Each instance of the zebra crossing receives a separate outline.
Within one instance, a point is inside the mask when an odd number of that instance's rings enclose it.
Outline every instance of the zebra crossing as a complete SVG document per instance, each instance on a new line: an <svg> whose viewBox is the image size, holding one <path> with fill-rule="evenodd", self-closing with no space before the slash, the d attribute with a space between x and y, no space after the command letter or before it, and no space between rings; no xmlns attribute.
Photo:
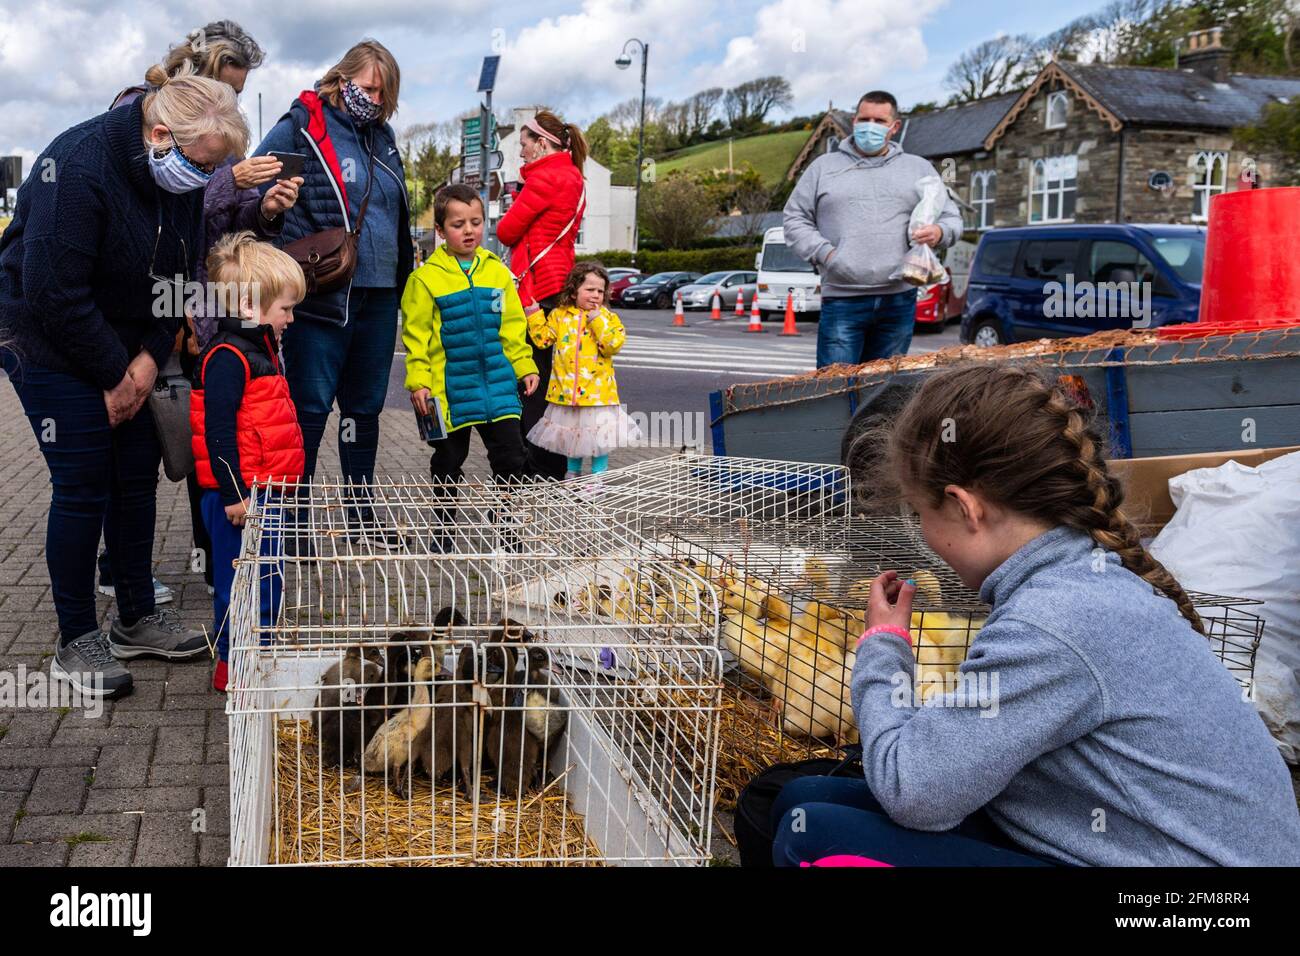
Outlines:
<svg viewBox="0 0 1300 956"><path fill-rule="evenodd" d="M804 325L800 338L783 338L776 334L780 327L768 322L766 335L752 337L753 341L736 341L724 330L708 333L677 328L648 330L643 326L629 329L628 337L616 360L616 368L659 370L766 377L777 377L811 371L816 366L816 326ZM736 336L745 334L736 328Z"/></svg>

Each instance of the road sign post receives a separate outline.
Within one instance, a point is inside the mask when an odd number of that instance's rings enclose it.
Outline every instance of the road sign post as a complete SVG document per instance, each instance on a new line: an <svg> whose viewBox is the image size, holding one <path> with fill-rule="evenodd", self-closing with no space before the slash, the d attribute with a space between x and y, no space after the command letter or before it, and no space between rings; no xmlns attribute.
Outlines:
<svg viewBox="0 0 1300 956"><path fill-rule="evenodd" d="M486 226L490 227L490 222L487 222L490 197L489 160L488 154L490 149L495 146L495 126L492 110L492 94L501 56L487 56L483 61L477 91L485 94L485 103L480 106L480 132L476 159ZM490 233L490 228L484 230Z"/></svg>

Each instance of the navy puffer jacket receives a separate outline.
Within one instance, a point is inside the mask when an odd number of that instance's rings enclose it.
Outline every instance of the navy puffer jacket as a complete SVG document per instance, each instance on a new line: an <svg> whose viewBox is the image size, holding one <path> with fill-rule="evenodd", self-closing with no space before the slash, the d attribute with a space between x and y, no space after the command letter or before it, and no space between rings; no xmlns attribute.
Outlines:
<svg viewBox="0 0 1300 956"><path fill-rule="evenodd" d="M271 152L301 152L307 156L297 203L286 214L279 242L282 246L314 233L339 226L354 227L347 204L359 204L360 197L348 196L339 162L329 135L329 125L321 98L313 91L303 91L252 154L265 155ZM409 210L405 198L404 171L392 127L386 123L373 126L376 175L382 175L381 164L401 183L403 197L398 226L398 255L396 288L401 291L414 267L414 251L410 236ZM334 292L310 294L294 311L296 318L306 318L338 325L347 325L350 285Z"/></svg>

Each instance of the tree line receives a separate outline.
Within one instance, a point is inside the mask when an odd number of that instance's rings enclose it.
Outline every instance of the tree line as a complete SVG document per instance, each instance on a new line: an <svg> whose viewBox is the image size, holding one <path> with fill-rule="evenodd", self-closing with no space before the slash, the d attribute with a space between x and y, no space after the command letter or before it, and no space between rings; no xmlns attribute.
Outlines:
<svg viewBox="0 0 1300 956"><path fill-rule="evenodd" d="M1223 27L1223 45L1231 49L1233 72L1276 74L1295 73L1300 63L1300 5L1292 0L1115 0L1099 10L1077 18L1059 29L1037 38L1027 34L1005 35L986 40L966 50L949 66L942 83L951 95L945 105L953 105L1024 88L1050 59L1097 62L1115 65L1173 67L1187 34L1216 26ZM919 104L920 110L939 108L938 102Z"/></svg>

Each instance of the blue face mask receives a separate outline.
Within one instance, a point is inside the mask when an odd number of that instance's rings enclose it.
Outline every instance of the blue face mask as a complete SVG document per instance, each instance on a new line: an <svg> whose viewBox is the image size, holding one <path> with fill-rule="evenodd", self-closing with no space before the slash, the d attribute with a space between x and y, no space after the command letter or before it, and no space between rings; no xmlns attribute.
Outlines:
<svg viewBox="0 0 1300 956"><path fill-rule="evenodd" d="M879 151L886 143L888 127L871 121L863 121L854 123L853 134L855 145L864 153L873 154Z"/></svg>
<svg viewBox="0 0 1300 956"><path fill-rule="evenodd" d="M173 146L160 156L155 148L150 148L148 152L151 175L158 186L171 193L180 194L205 187L213 174L200 169L184 156L173 135Z"/></svg>

